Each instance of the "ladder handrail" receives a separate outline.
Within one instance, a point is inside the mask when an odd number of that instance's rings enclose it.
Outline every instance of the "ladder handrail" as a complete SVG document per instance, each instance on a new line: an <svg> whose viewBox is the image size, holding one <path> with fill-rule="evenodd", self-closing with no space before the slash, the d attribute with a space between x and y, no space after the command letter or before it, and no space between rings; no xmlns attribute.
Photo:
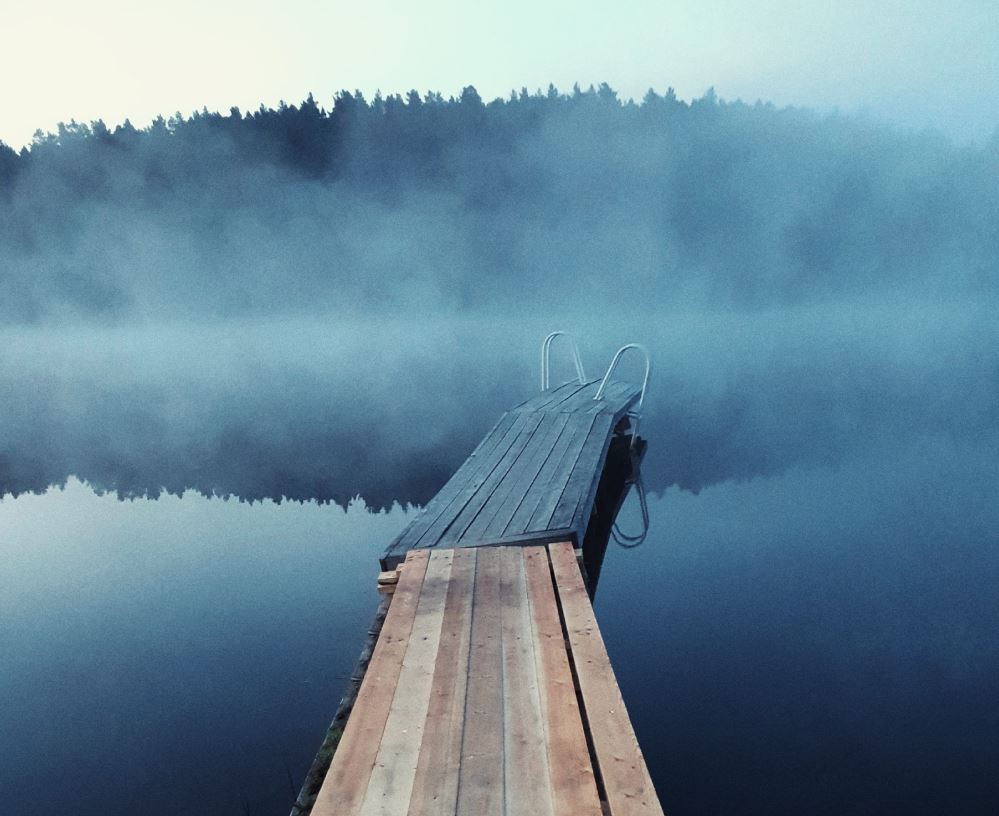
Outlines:
<svg viewBox="0 0 999 816"><path fill-rule="evenodd" d="M586 384L586 379L578 346L575 340L567 331L554 331L547 336L542 343L541 356L541 390L546 391L550 386L550 349L555 337L564 336L570 344L577 375L580 384Z"/></svg>
<svg viewBox="0 0 999 816"><path fill-rule="evenodd" d="M606 386L623 353L630 349L635 349L641 352L645 358L645 371L639 400L633 412L637 414L642 408L646 391L652 368L650 353L645 346L635 343L630 343L623 346L616 352L593 400L601 400Z"/></svg>
<svg viewBox="0 0 999 816"><path fill-rule="evenodd" d="M633 447L638 436L638 428L645 395L652 368L650 353L645 346L635 343L630 343L623 346L616 352L596 393L594 400L599 400L603 398L603 394L613 372L623 354L630 349L635 349L641 352L645 358L645 370L639 399L636 405L628 412L628 416L633 420L631 443Z"/></svg>

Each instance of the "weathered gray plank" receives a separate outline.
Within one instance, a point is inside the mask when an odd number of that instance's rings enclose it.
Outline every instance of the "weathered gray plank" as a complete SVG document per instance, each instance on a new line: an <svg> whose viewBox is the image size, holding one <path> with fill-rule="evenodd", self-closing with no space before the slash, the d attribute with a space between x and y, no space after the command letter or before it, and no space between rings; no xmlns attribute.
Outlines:
<svg viewBox="0 0 999 816"><path fill-rule="evenodd" d="M586 433L579 430L579 422L572 422L572 414L562 414L567 420L555 444L532 483L524 493L502 532L504 536L521 534L527 531L532 517L549 489L554 475L559 467L562 459L577 433Z"/></svg>
<svg viewBox="0 0 999 816"><path fill-rule="evenodd" d="M549 522L552 527L566 527L570 526L577 507L580 503L581 497L589 493L594 480L599 480L601 465L608 449L614 421L613 416L608 414L597 414L589 433L561 497Z"/></svg>
<svg viewBox="0 0 999 816"><path fill-rule="evenodd" d="M536 434L529 446L510 470L479 515L465 533L464 538L470 540L487 540L492 535L501 535L509 519L525 495L556 443L570 416L566 414L545 414Z"/></svg>
<svg viewBox="0 0 999 816"><path fill-rule="evenodd" d="M570 423L573 430L573 437L570 444L564 452L558 464L551 474L550 479L527 526L527 531L544 531L551 527L551 518L559 502L597 416L573 414Z"/></svg>
<svg viewBox="0 0 999 816"><path fill-rule="evenodd" d="M461 512L457 514L452 522L439 536L434 546L451 546L460 539L504 477L528 445L546 414L536 412L522 415L524 420L519 436L507 450L489 475L470 496Z"/></svg>
<svg viewBox="0 0 999 816"><path fill-rule="evenodd" d="M474 601L466 693L465 720L460 761L456 813L462 816L502 816L504 800L503 676L501 614L499 591L501 562L499 548L484 548L478 553L474 589Z"/></svg>
<svg viewBox="0 0 999 816"><path fill-rule="evenodd" d="M407 816L453 816L455 812L464 724L466 687L467 683L472 614L472 601L477 551L465 548L455 551L428 709L409 808Z"/></svg>
<svg viewBox="0 0 999 816"><path fill-rule="evenodd" d="M516 419L516 415L506 412L458 470L428 503L420 514L406 527L389 547L391 553L398 543L408 549L415 545L426 531L445 511L464 486L473 478L480 468L487 466L496 449L503 441Z"/></svg>
<svg viewBox="0 0 999 816"><path fill-rule="evenodd" d="M599 381L594 381L578 391L551 409L566 412L576 412L591 405L594 401L594 397L599 386Z"/></svg>
<svg viewBox="0 0 999 816"><path fill-rule="evenodd" d="M538 394L517 406L513 410L519 412L530 412L549 409L553 406L559 404L581 390L591 385L592 382L580 384L574 380Z"/></svg>
<svg viewBox="0 0 999 816"><path fill-rule="evenodd" d="M504 415L457 472L387 549L384 562L398 562L409 549L456 545L474 546L480 543L523 539L529 533L546 534L551 528L579 535L585 526L613 427L639 399L639 386L610 380L600 401L593 400L600 383L596 380L583 384L569 382L535 396ZM594 427L603 439L590 440Z"/></svg>
<svg viewBox="0 0 999 816"><path fill-rule="evenodd" d="M617 415L626 412L627 408L636 400L640 393L640 388L624 383L612 381L607 386L600 400L592 399L586 409L587 413L604 412Z"/></svg>
<svg viewBox="0 0 999 816"><path fill-rule="evenodd" d="M437 546L442 536L477 493L481 487L489 481L498 468L505 467L506 458L511 448L521 441L524 428L530 426L532 422L541 420L538 415L526 414L517 414L513 423L502 441L483 462L482 466L476 470L474 476L465 483L443 511L413 546L428 547Z"/></svg>

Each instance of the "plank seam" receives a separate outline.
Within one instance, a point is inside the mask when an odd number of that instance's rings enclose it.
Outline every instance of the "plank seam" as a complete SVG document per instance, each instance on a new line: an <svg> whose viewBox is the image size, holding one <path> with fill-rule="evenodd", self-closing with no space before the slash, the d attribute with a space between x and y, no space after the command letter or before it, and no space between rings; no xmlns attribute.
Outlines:
<svg viewBox="0 0 999 816"><path fill-rule="evenodd" d="M470 637L474 637L477 604L475 602L477 593L479 589L479 575L483 562L483 558L477 557L476 559L472 590L472 604L469 624ZM502 657L502 625L499 629L499 687L502 688L505 681L505 675ZM468 722L468 713L469 695L466 687L466 693L464 703L464 715L462 719L462 746L464 743L465 730ZM506 735L505 726L505 702L500 694L502 737L501 745L505 744ZM456 792L456 809L462 800L462 781L463 775L459 764L458 781ZM505 814L506 802L505 775L501 774L503 785L501 792L501 805L500 812ZM467 673L471 665L474 643L470 643L468 654ZM464 748L459 753L459 758L464 755Z"/></svg>
<svg viewBox="0 0 999 816"><path fill-rule="evenodd" d="M489 477L479 486L466 503L461 510L439 536L438 543L446 542L451 543L455 546L462 546L461 539L474 523L510 472L527 449L538 430L544 417L544 413L539 413L537 423L527 431L521 431L521 435L527 434L520 448L507 463L506 471L489 489L479 506L457 534L452 536L451 532L460 519L462 514L471 504L495 473L506 457L515 447L519 441L519 435L509 447L490 473ZM533 417L533 413L524 416ZM533 420L527 419L528 424Z"/></svg>
<svg viewBox="0 0 999 816"><path fill-rule="evenodd" d="M491 452L491 456L502 450L500 454L492 459L487 457L480 467L449 501L431 525L426 528L412 545L413 548L430 548L437 545L467 506L475 497L482 486L496 471L506 455L516 442L522 432L517 422L527 421L517 417ZM424 539L430 541L430 534L440 521L447 516L454 506L454 516L437 535L433 543L424 543ZM471 491L460 506L455 505L461 495L480 476L484 476L482 482ZM504 448L504 443L509 438L509 443ZM485 468L491 463L492 467ZM527 413L520 416L526 417Z"/></svg>
<svg viewBox="0 0 999 816"><path fill-rule="evenodd" d="M569 425L568 419L559 430L551 447L546 454L544 459L541 463L527 487L523 492L521 497L508 520L501 531L499 531L500 536L505 535L521 507L527 499L548 463L551 459Z"/></svg>
<svg viewBox="0 0 999 816"><path fill-rule="evenodd" d="M597 756L588 716L571 645L561 597L549 549L546 545L544 548L561 627L571 675L574 687L588 753L594 775L594 780L601 803L606 803L608 799L601 769Z"/></svg>

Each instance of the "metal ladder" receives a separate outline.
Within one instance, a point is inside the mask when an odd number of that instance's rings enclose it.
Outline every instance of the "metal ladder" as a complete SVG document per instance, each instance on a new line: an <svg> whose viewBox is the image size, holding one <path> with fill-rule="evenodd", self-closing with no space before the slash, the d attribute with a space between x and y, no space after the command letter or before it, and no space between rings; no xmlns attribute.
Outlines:
<svg viewBox="0 0 999 816"><path fill-rule="evenodd" d="M632 422L632 433L630 446L634 447L638 434L638 429L645 396L652 369L651 356L647 348L641 344L628 343L617 350L594 396L594 400L601 400L611 376L625 352L633 349L644 355L645 367L640 395L637 404L626 414ZM621 531L616 520L612 526L611 536L618 545L625 548L633 548L643 543L648 534L650 523L646 494L640 471L636 465L633 478L629 479L628 490L635 489L638 497L643 529L637 534L627 534ZM584 386L587 382L578 346L574 338L567 331L554 331L544 339L541 349L541 391L550 389L550 352L552 344L557 337L565 337L569 344L579 384Z"/></svg>
<svg viewBox="0 0 999 816"><path fill-rule="evenodd" d="M579 383L582 385L586 383L586 378L577 343L569 333L564 331L554 331L547 336L542 343L541 356L541 390L546 392L550 387L550 349L553 342L557 337L562 336L569 342Z"/></svg>
<svg viewBox="0 0 999 816"><path fill-rule="evenodd" d="M603 394L611 375L625 352L633 348L642 353L645 359L645 368L640 395L637 404L626 414L633 421L632 438L631 445L633 446L637 438L638 428L645 396L652 368L651 357L646 347L636 343L630 343L621 347L615 354L593 399L598 400L603 399Z"/></svg>
<svg viewBox="0 0 999 816"><path fill-rule="evenodd" d="M615 353L595 395L593 400L601 400L611 376L625 352L632 349L641 352L645 359L645 368L639 400L627 415L633 424L632 445L637 437L639 423L652 367L650 354L645 346L635 343L630 343L623 346ZM550 350L555 339L561 336L569 343L578 381L582 386L587 382L578 346L575 340L567 331L553 331L544 339L541 349L541 391L550 389Z"/></svg>

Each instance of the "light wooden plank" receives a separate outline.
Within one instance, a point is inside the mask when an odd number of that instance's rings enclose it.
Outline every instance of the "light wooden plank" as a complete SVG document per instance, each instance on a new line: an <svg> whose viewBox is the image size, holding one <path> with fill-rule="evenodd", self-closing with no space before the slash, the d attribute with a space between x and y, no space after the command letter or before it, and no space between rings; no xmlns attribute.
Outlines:
<svg viewBox="0 0 999 816"><path fill-rule="evenodd" d="M548 546L565 625L592 740L611 816L662 816L663 811L652 783L608 657L583 581L572 546L566 542Z"/></svg>
<svg viewBox="0 0 999 816"><path fill-rule="evenodd" d="M312 811L315 816L355 816L364 797L394 696L412 628L429 557L429 552L414 551L409 553L352 712Z"/></svg>
<svg viewBox="0 0 999 816"><path fill-rule="evenodd" d="M434 551L430 556L398 682L366 793L359 812L361 816L397 816L408 811L430 699L434 670L440 639L453 556L453 550Z"/></svg>
<svg viewBox="0 0 999 816"><path fill-rule="evenodd" d="M504 797L503 682L501 615L499 592L500 572L500 556L498 548L484 548L478 551L474 595L474 603L466 695L465 722L461 753L456 814L460 816L502 816Z"/></svg>
<svg viewBox="0 0 999 816"><path fill-rule="evenodd" d="M505 779L505 816L553 816L550 773L535 657L534 634L527 592L522 548L516 547L500 547L502 566L500 589L502 619Z"/></svg>
<svg viewBox="0 0 999 816"><path fill-rule="evenodd" d="M465 711L465 704L471 630L473 592L477 552L473 549L463 548L455 551L430 699L409 810L409 816L451 816L455 814Z"/></svg>
<svg viewBox="0 0 999 816"><path fill-rule="evenodd" d="M526 585L532 623L540 702L550 773L554 816L601 816L601 809L570 668L552 581L547 552L544 547L525 547L523 551Z"/></svg>

